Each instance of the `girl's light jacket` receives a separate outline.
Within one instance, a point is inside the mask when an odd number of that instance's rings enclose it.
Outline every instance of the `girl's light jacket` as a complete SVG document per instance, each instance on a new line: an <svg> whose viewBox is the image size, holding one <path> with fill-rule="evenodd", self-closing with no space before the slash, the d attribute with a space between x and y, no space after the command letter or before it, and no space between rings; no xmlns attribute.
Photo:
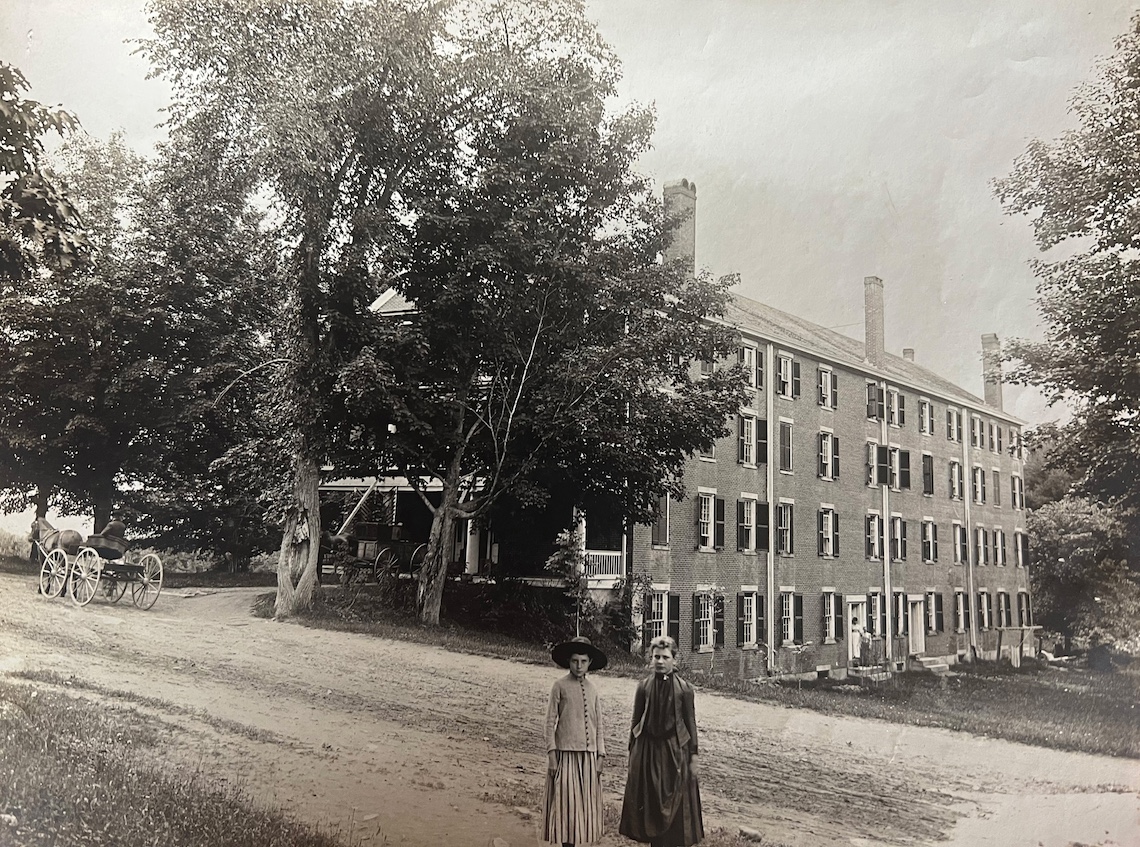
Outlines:
<svg viewBox="0 0 1140 847"><path fill-rule="evenodd" d="M553 683L545 726L546 747L548 752L553 750L594 752L601 756L605 755L604 729L599 697L596 688L588 678L578 680L569 674Z"/></svg>

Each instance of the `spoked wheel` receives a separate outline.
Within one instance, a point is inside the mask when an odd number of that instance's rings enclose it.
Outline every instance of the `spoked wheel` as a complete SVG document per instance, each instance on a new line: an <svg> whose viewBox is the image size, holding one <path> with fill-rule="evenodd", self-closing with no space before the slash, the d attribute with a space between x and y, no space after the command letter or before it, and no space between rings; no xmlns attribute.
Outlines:
<svg viewBox="0 0 1140 847"><path fill-rule="evenodd" d="M378 554L375 560L373 570L373 578L378 581L382 574L390 571L398 562L398 558L395 552L391 548L385 547Z"/></svg>
<svg viewBox="0 0 1140 847"><path fill-rule="evenodd" d="M163 577L163 568L160 558L154 553L145 554L138 564L139 571L131 585L132 601L139 609L146 610L153 606L161 590Z"/></svg>
<svg viewBox="0 0 1140 847"><path fill-rule="evenodd" d="M122 574L116 574L113 578L104 573L101 581L103 597L111 603L117 603L124 595L126 591L126 580L122 578Z"/></svg>
<svg viewBox="0 0 1140 847"><path fill-rule="evenodd" d="M41 567L40 576L40 587L41 593L50 598L58 597L63 591L67 580L68 566L66 554L62 549L57 548L50 551L45 557Z"/></svg>
<svg viewBox="0 0 1140 847"><path fill-rule="evenodd" d="M70 587L70 595L73 602L80 606L84 606L90 602L97 592L102 569L102 560L97 552L93 548L84 547L79 550L72 567Z"/></svg>
<svg viewBox="0 0 1140 847"><path fill-rule="evenodd" d="M428 546L425 542L414 549L410 560L410 564L413 575L417 575L425 562L427 553Z"/></svg>

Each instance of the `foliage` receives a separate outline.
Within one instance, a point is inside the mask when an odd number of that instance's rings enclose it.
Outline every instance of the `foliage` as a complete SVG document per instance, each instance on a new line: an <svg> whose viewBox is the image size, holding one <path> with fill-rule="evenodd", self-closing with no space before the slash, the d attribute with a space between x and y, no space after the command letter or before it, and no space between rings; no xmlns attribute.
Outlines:
<svg viewBox="0 0 1140 847"><path fill-rule="evenodd" d="M0 192L0 292L5 292L19 282L33 277L40 267L64 272L82 260L86 241L76 209L63 191L41 168L43 149L42 137L51 132L64 136L79 126L75 117L62 109L54 110L23 96L29 86L22 72L6 62L0 62L0 178L3 182Z"/></svg>

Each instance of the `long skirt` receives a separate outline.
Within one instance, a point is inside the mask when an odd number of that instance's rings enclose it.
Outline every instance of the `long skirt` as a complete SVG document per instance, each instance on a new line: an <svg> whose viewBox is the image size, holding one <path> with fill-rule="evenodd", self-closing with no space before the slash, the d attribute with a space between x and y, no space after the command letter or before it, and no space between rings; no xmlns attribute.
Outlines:
<svg viewBox="0 0 1140 847"><path fill-rule="evenodd" d="M556 751L556 770L552 775L548 770L544 794L543 841L553 844L590 844L599 842L603 834L603 798L596 753L583 751Z"/></svg>
<svg viewBox="0 0 1140 847"><path fill-rule="evenodd" d="M636 841L664 847L688 847L702 841L704 834L698 782L691 770L689 751L681 748L675 739L654 739L643 733L635 739L631 752L619 833Z"/></svg>

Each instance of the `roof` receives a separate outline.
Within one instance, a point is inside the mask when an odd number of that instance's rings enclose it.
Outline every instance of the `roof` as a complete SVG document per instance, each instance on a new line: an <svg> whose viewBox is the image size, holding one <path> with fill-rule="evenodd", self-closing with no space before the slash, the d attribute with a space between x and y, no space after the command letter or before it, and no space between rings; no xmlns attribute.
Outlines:
<svg viewBox="0 0 1140 847"><path fill-rule="evenodd" d="M871 375L883 377L895 383L1020 424L1024 422L1006 412L987 405L983 399L963 389L954 383L908 359L886 352L880 365L866 361L864 343L732 291L723 320L740 331L758 335L775 342L838 364L846 365Z"/></svg>

